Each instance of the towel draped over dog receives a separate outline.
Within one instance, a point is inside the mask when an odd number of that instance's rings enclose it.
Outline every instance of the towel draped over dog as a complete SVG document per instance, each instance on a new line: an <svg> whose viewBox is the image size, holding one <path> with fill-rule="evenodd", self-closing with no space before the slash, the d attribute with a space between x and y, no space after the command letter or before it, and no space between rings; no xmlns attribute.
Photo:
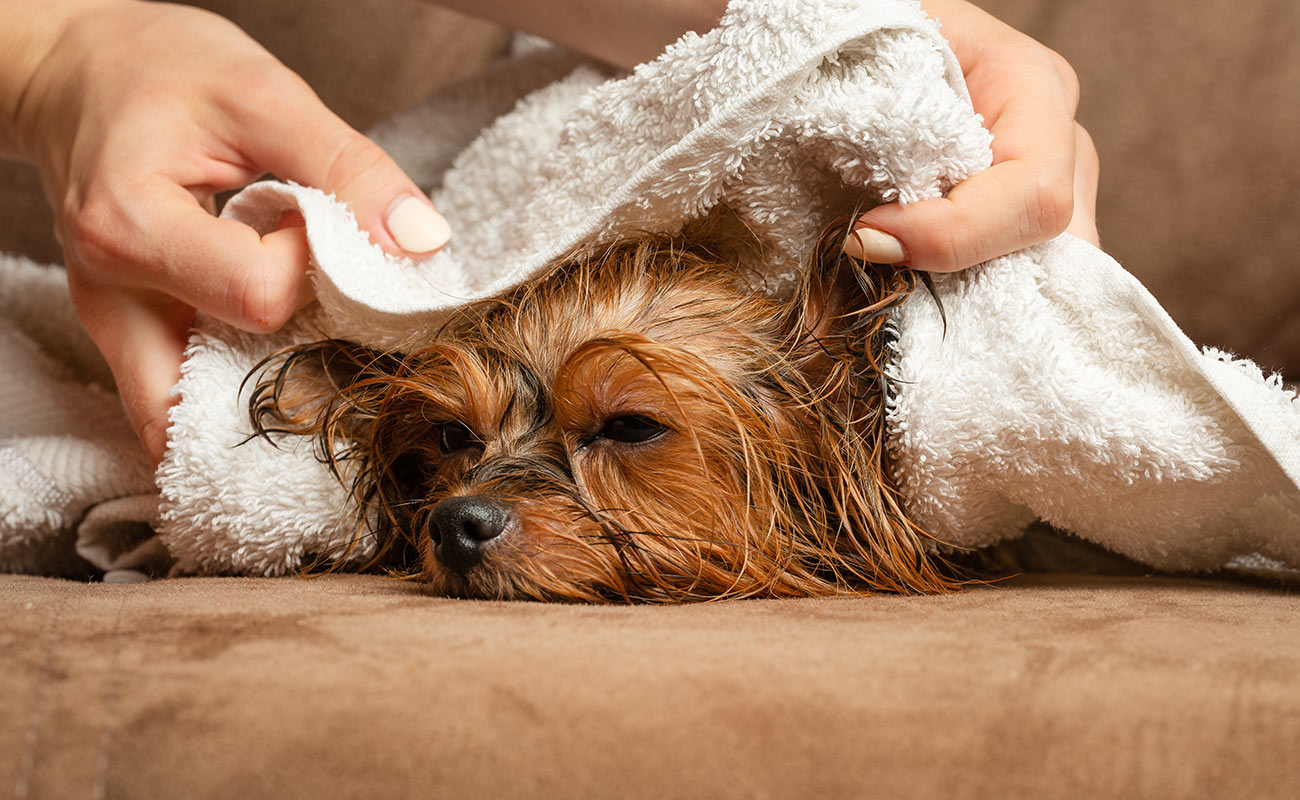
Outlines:
<svg viewBox="0 0 1300 800"><path fill-rule="evenodd" d="M347 208L317 190L277 182L253 185L231 200L223 213L266 233L291 208L305 218L319 303L274 335L254 336L201 317L189 343L164 461L152 482L94 351L77 327L56 272L14 258L0 260L0 348L12 378L0 392L10 410L0 442L0 568L42 572L65 571L74 551L112 576L125 577L166 550L179 573L284 575L314 557L355 561L372 552L344 489L314 457L314 442L249 440L246 375L259 359L280 347L329 334L381 348L399 346L455 308L541 275L556 259L581 246L645 231L673 231L724 203L766 244L754 288L778 296L789 292L823 226L859 206L936 197L991 163L990 137L971 107L959 67L935 25L909 0L733 0L718 29L687 35L654 61L620 77L550 47L536 50L445 91L374 135L431 193L455 232L447 248L420 262L387 256L360 231ZM918 292L895 312L887 443L910 511L922 527L953 547L981 547L1018 535L1038 518L1162 569L1212 569L1240 557L1300 566L1300 400L1276 378L1216 350L1198 351L1136 280L1096 247L1067 235L934 282L937 299Z"/></svg>

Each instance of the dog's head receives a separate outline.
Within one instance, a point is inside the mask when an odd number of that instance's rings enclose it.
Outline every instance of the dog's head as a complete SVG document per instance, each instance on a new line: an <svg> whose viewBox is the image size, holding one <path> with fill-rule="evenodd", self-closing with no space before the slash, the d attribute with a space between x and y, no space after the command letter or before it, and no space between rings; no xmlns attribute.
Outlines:
<svg viewBox="0 0 1300 800"><path fill-rule="evenodd" d="M885 312L914 286L911 273L857 264L839 255L838 240L824 247L803 287L788 302L774 302L751 291L727 252L696 233L677 237L649 236L574 257L540 279L494 299L470 305L399 353L382 353L336 339L296 348L265 364L252 403L253 424L265 435L300 434L319 436L322 456L351 484L363 516L393 561L410 565L441 594L493 598L671 601L736 596L788 596L870 591L931 591L949 588L889 481L883 437Z"/></svg>

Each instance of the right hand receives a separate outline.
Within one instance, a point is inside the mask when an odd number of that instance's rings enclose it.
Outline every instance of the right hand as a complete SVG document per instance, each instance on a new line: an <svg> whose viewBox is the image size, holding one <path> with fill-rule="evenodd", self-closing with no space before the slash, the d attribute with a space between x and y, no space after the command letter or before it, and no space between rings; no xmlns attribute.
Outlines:
<svg viewBox="0 0 1300 800"><path fill-rule="evenodd" d="M1088 134L1074 119L1079 97L1078 79L1064 58L965 0L921 0L926 12L937 19L964 73L973 106L992 134L993 166L956 185L946 196L904 205L897 203L880 205L860 217L845 249L850 255L880 263L905 263L917 269L945 272L963 269L1052 238L1065 230L1097 246L1096 205L1099 170L1098 154Z"/></svg>
<svg viewBox="0 0 1300 800"><path fill-rule="evenodd" d="M348 205L374 241L392 254L424 254L444 245L450 229L419 189L381 149L329 112L307 84L226 19L195 8L129 0L48 0L19 11L19 28L27 21L31 35L14 39L30 53L33 39L42 42L28 74L3 76L13 90L9 137L40 170L63 248L72 297L78 316L111 367L125 408L149 457L157 464L165 450L168 413L195 310L251 332L275 331L311 299L306 241L302 228L286 227L262 237L246 225L212 216L214 193L246 185L266 172L329 192Z"/></svg>

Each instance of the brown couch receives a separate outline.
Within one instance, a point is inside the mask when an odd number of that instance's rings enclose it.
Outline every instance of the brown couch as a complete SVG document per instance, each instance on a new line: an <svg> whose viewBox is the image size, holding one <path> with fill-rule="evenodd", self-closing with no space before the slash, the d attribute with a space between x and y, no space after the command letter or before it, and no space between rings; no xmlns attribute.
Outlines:
<svg viewBox="0 0 1300 800"><path fill-rule="evenodd" d="M745 602L701 606L612 608L456 601L426 597L415 586L372 575L312 579L191 579L136 585L89 584L18 576L0 577L0 786L20 797L780 797L1295 797L1300 786L1300 597L1279 585L1143 576L1033 575L948 596ZM1290 0L1210 0L1197 4L988 0L983 5L1066 54L1084 82L1080 118L1096 138L1102 161L1102 243L1146 282L1196 340L1223 344L1300 377L1300 207L1290 200L1300 169L1294 131L1300 130L1300 7ZM361 128L501 49L504 36L413 1L281 2L211 2L270 45L348 119ZM30 171L6 166L0 178L0 248L57 259Z"/></svg>
<svg viewBox="0 0 1300 800"><path fill-rule="evenodd" d="M949 596L740 602L681 607L599 607L457 601L423 596L413 586L360 575L318 579L190 579L138 585L94 585L10 577L0 603L1 786L24 781L30 798L621 797L988 797L1291 798L1300 779L1299 599L1294 594L1218 583L1156 578L1035 578Z"/></svg>

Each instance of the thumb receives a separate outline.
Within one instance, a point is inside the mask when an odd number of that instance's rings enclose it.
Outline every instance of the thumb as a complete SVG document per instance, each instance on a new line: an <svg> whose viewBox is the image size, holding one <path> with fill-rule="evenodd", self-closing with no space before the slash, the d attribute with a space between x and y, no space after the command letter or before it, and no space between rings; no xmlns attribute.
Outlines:
<svg viewBox="0 0 1300 800"><path fill-rule="evenodd" d="M284 178L331 193L350 207L360 227L387 252L396 255L423 255L440 249L450 239L450 226L424 193L379 146L349 126L321 103L320 99L302 82L296 92L288 92L269 112L266 105L252 104L251 119L243 119L239 136L242 152L260 167Z"/></svg>

